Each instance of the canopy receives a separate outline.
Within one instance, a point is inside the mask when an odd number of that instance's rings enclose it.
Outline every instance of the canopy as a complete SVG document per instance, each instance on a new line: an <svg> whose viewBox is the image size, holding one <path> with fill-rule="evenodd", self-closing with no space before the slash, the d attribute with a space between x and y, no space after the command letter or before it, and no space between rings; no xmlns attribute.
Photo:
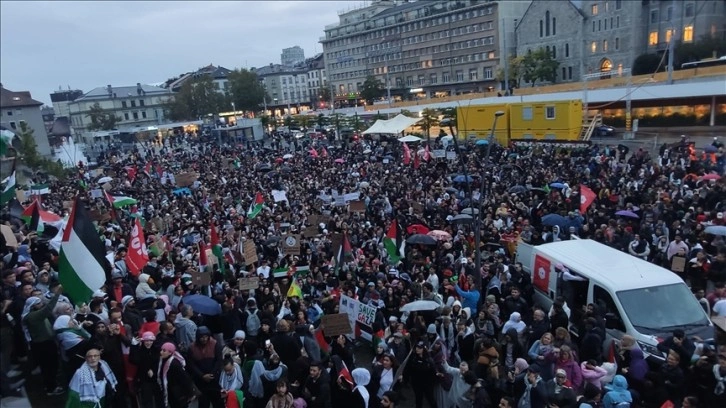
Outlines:
<svg viewBox="0 0 726 408"><path fill-rule="evenodd" d="M393 118L388 120L379 119L368 129L362 132L364 134L399 134L406 129L419 122L422 118L411 118L401 114L400 114Z"/></svg>
<svg viewBox="0 0 726 408"><path fill-rule="evenodd" d="M408 135L398 139L399 142L419 142L423 140L422 138L412 135Z"/></svg>

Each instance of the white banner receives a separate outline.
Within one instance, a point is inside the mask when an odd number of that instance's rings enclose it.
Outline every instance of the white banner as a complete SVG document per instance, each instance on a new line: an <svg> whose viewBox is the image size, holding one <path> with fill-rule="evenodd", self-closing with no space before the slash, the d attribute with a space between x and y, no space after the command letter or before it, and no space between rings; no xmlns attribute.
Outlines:
<svg viewBox="0 0 726 408"><path fill-rule="evenodd" d="M275 202L277 202L288 201L286 196L286 192L283 190L272 190L272 195Z"/></svg>
<svg viewBox="0 0 726 408"><path fill-rule="evenodd" d="M339 311L341 313L347 313L352 325L353 325L357 322L372 328L372 326L375 320L376 312L376 308L364 304L359 301L345 295L341 295Z"/></svg>

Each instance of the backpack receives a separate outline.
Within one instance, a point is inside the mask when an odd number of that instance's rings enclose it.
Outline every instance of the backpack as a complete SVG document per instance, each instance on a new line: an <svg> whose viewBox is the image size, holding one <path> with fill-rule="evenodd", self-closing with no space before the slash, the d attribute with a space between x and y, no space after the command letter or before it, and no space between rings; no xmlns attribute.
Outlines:
<svg viewBox="0 0 726 408"><path fill-rule="evenodd" d="M245 311L247 315L246 324L246 334L250 336L257 336L259 330L261 326L261 322L257 314L259 309L255 309L255 311L251 312L248 310Z"/></svg>

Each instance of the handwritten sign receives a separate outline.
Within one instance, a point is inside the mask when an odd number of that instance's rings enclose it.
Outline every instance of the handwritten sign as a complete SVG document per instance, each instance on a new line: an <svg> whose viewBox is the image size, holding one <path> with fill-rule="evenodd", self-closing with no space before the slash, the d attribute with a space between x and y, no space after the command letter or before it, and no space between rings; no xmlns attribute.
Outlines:
<svg viewBox="0 0 726 408"><path fill-rule="evenodd" d="M239 278L238 282L238 286L239 290L256 290L259 286L259 278L255 276L256 277L245 277Z"/></svg>
<svg viewBox="0 0 726 408"><path fill-rule="evenodd" d="M446 154L446 159L451 160L455 160L457 156L457 153L452 151L447 151Z"/></svg>
<svg viewBox="0 0 726 408"><path fill-rule="evenodd" d="M311 225L306 228L303 232L303 236L306 237L313 237L319 234L318 225Z"/></svg>
<svg viewBox="0 0 726 408"><path fill-rule="evenodd" d="M348 193L343 196L345 201L345 202L349 202L359 200L360 196L360 193L358 192L354 192L356 193Z"/></svg>
<svg viewBox="0 0 726 408"><path fill-rule="evenodd" d="M190 273L192 277L192 283L193 283L197 286L206 286L211 284L211 273L206 272L192 271Z"/></svg>
<svg viewBox="0 0 726 408"><path fill-rule="evenodd" d="M245 265L249 265L253 264L258 261L257 249L253 241L249 240L246 240L243 245L243 254L245 261Z"/></svg>
<svg viewBox="0 0 726 408"><path fill-rule="evenodd" d="M335 314L321 316L321 322L325 336L337 336L341 335L352 334L353 330L350 323L349 318L347 313L339 313Z"/></svg>
<svg viewBox="0 0 726 408"><path fill-rule="evenodd" d="M431 151L432 157L437 159L446 157L446 151L443 149L436 149Z"/></svg>
<svg viewBox="0 0 726 408"><path fill-rule="evenodd" d="M375 320L376 308L364 304L359 302L357 320L358 322L367 326L372 327Z"/></svg>
<svg viewBox="0 0 726 408"><path fill-rule="evenodd" d="M350 212L355 212L364 213L366 210L365 202L358 200L356 201L351 201L349 204L349 208Z"/></svg>
<svg viewBox="0 0 726 408"><path fill-rule="evenodd" d="M177 187L189 187L198 179L199 175L196 173L190 172L182 173L175 176L174 177Z"/></svg>
<svg viewBox="0 0 726 408"><path fill-rule="evenodd" d="M0 225L0 231L5 239L6 244L8 247L17 248L18 246L18 242L12 230L9 226L5 225Z"/></svg>

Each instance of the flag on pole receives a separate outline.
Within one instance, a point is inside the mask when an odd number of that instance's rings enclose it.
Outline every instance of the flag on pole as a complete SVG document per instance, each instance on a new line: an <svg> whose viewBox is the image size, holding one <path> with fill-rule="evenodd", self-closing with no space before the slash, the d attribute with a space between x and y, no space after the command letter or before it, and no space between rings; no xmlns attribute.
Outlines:
<svg viewBox="0 0 726 408"><path fill-rule="evenodd" d="M38 196L46 194L49 194L51 191L48 185L46 184L33 184L30 188L30 195Z"/></svg>
<svg viewBox="0 0 726 408"><path fill-rule="evenodd" d="M414 153L414 168L417 169L420 167L420 156L417 152L415 155Z"/></svg>
<svg viewBox="0 0 726 408"><path fill-rule="evenodd" d="M431 159L431 155L430 150L428 145L426 145L424 153L424 157L422 158L426 161L428 161Z"/></svg>
<svg viewBox="0 0 726 408"><path fill-rule="evenodd" d="M29 207L31 210L31 214L30 218L29 227L30 231L36 232L40 235L44 230L44 224L40 214L39 204L35 200L34 204Z"/></svg>
<svg viewBox="0 0 726 408"><path fill-rule="evenodd" d="M343 234L343 239L338 251L335 261L337 270L338 268L339 270L348 258L349 260L352 256L352 248L349 240L347 234Z"/></svg>
<svg viewBox="0 0 726 408"><path fill-rule="evenodd" d="M104 191L107 200L112 207L116 209L120 209L127 206L135 205L137 204L137 200L130 197L124 196L111 196L108 192Z"/></svg>
<svg viewBox="0 0 726 408"><path fill-rule="evenodd" d="M226 274L225 261L225 257L223 256L222 247L216 228L216 224L212 220L210 228L211 229L210 236L210 244L212 248L212 253L217 257L219 265L220 271L222 274Z"/></svg>
<svg viewBox="0 0 726 408"><path fill-rule="evenodd" d="M408 143L403 143L403 147L402 145L403 151L403 164L405 165L409 165L411 158L411 152L407 144Z"/></svg>
<svg viewBox="0 0 726 408"><path fill-rule="evenodd" d="M204 242L200 240L198 244L199 254L199 271L202 272L207 272L207 266L209 265L207 256L206 251L207 247L205 243Z"/></svg>
<svg viewBox="0 0 726 408"><path fill-rule="evenodd" d="M596 195L590 188L584 185L580 185L580 213L585 214L590 205L595 201Z"/></svg>
<svg viewBox="0 0 726 408"><path fill-rule="evenodd" d="M262 194L258 192L256 195L254 202L251 203L247 213L248 219L254 219L261 211L263 207L264 201Z"/></svg>
<svg viewBox="0 0 726 408"><path fill-rule="evenodd" d="M309 151L310 156L313 158L317 158L320 156L315 148L311 148Z"/></svg>
<svg viewBox="0 0 726 408"><path fill-rule="evenodd" d="M143 231L140 220L137 217L134 222L134 225L130 233L128 243L129 247L125 258L125 262L129 271L134 277L138 277L142 269L149 261L148 251L146 245Z"/></svg>
<svg viewBox="0 0 726 408"><path fill-rule="evenodd" d="M404 242L401 229L398 221L394 219L385 237L383 242L389 257L390 262L395 265L403 256L403 248Z"/></svg>
<svg viewBox="0 0 726 408"><path fill-rule="evenodd" d="M15 194L17 184L16 177L15 164L13 164L13 169L10 175L5 182L5 186L0 195L0 207L1 207L8 203L16 197L16 192Z"/></svg>
<svg viewBox="0 0 726 408"><path fill-rule="evenodd" d="M77 305L81 303L90 301L93 292L101 288L108 279L107 274L110 270L105 254L104 246L94 226L82 200L76 196L62 239L59 260L59 281L63 285L65 294Z"/></svg>
<svg viewBox="0 0 726 408"><path fill-rule="evenodd" d="M37 200L34 200L32 204L26 208L24 210L21 216L21 218L25 223L29 225L32 220L34 211L38 211L39 220L51 224L61 221L61 217L53 213L43 210L40 204Z"/></svg>
<svg viewBox="0 0 726 408"><path fill-rule="evenodd" d="M323 145L321 153L321 157L326 158L328 157L328 153L326 148Z"/></svg>

